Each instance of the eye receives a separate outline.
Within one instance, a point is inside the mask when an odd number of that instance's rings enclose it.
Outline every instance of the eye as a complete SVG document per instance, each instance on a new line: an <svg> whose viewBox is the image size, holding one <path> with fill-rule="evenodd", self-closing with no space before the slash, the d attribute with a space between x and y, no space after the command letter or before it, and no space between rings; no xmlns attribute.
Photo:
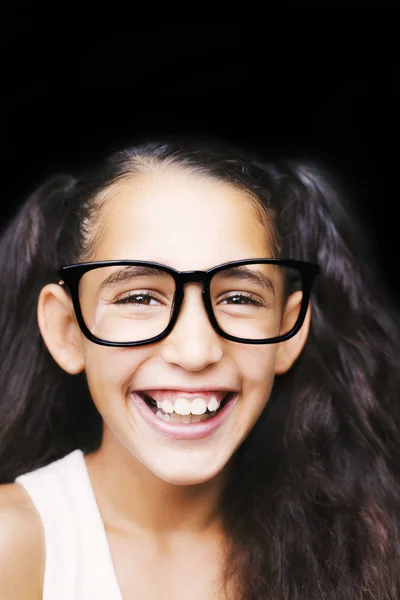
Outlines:
<svg viewBox="0 0 400 600"><path fill-rule="evenodd" d="M251 294L239 293L235 293L227 297L219 303L223 304L236 305L244 305L263 306L263 303L258 300L255 296Z"/></svg>
<svg viewBox="0 0 400 600"><path fill-rule="evenodd" d="M142 293L131 293L115 300L114 303L118 305L125 304L129 304L142 305L146 306L159 304L159 300L156 295L148 292L144 292Z"/></svg>

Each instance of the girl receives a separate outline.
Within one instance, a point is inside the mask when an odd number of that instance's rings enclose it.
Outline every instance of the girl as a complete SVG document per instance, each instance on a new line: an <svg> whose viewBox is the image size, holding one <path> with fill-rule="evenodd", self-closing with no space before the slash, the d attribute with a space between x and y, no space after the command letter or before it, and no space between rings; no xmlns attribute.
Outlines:
<svg viewBox="0 0 400 600"><path fill-rule="evenodd" d="M398 598L400 593L399 390L399 327L349 210L320 167L291 161L269 164L223 144L176 140L168 143L152 142L123 150L77 176L57 175L34 192L4 232L1 240L0 439L0 599L65 600L116 599L349 600Z"/></svg>

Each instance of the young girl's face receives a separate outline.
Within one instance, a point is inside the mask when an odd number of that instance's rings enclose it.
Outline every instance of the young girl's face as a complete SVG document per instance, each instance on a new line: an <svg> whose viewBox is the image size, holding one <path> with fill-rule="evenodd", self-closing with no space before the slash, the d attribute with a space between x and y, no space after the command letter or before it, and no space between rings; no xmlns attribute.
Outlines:
<svg viewBox="0 0 400 600"><path fill-rule="evenodd" d="M93 400L104 421L104 444L124 454L128 453L159 478L173 484L193 484L209 480L221 472L257 421L269 398L275 374L286 371L300 352L307 326L307 319L300 333L291 340L280 344L254 345L232 342L222 338L214 331L205 312L199 283L187 283L179 318L172 332L160 342L139 347L123 348L96 345L79 333L80 352ZM98 232L98 244L91 260L131 259L158 262L179 270L204 270L229 261L272 256L268 243L268 233L257 217L254 207L245 193L215 180L188 173L176 167L157 169L118 183L108 192ZM135 392L146 390L150 393L168 389L173 396L183 396L188 389L198 391L194 396L205 396L207 401L214 391L235 392L234 401L229 413L215 431L198 439L176 439L149 423L135 400Z"/></svg>

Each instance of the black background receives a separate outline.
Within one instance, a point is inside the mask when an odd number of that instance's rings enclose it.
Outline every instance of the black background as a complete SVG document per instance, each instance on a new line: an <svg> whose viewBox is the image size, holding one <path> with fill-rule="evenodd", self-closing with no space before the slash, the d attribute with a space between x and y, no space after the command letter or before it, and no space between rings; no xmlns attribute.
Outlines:
<svg viewBox="0 0 400 600"><path fill-rule="evenodd" d="M3 105L1 146L2 197L1 216L4 224L35 185L52 172L73 169L87 159L146 135L181 131L208 133L246 144L273 155L304 156L314 158L333 171L353 198L358 217L369 233L379 265L396 300L400 300L399 266L399 193L398 189L399 99L399 68L397 35L390 25L395 22L393 8L364 19L360 7L328 8L317 18L315 9L305 8L302 22L296 23L298 15L292 15L292 27L288 27L286 18L270 18L263 24L254 17L249 24L232 23L150 26L151 20L134 22L123 31L119 28L75 28L76 20L58 18L57 26L51 25L32 6L19 12L17 5L4 24L1 40ZM348 12L357 17L349 23Z"/></svg>

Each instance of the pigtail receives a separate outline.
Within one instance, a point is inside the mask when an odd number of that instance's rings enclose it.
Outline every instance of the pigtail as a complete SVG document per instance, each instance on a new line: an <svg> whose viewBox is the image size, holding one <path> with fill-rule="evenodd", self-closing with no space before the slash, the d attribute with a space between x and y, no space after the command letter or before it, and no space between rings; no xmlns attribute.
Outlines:
<svg viewBox="0 0 400 600"><path fill-rule="evenodd" d="M369 589L372 598L397 598L400 591L398 560L400 549L400 402L399 321L389 300L366 237L356 224L355 214L332 177L317 165L291 161L264 166L264 177L268 184L268 201L274 208L281 256L318 263L322 269L314 285L311 303L311 327L305 347L292 368L285 374L276 378L266 409L236 455L234 474L226 491L225 512L233 540L242 539L230 556L229 563L243 582L246 577L257 584L246 589L245 597L303 598L312 599L322 597L349 600L366 598L364 591ZM241 552L248 547L245 560Z"/></svg>
<svg viewBox="0 0 400 600"><path fill-rule="evenodd" d="M400 375L399 353L400 345L399 316L395 310L373 254L371 242L357 224L356 216L337 182L316 165L292 163L286 164L286 172L281 179L281 199L286 205L280 214L287 232L286 250L296 257L316 262L322 266L322 275L316 282L312 303L311 331L306 347L288 381L290 409L285 429L285 445L291 456L298 456L292 466L291 475L298 478L301 461L310 466L303 472L310 485L303 490L304 497L311 498L315 514L337 535L348 536L349 543L341 549L338 537L336 563L332 561L330 575L340 580L339 573L353 561L362 565L358 573L352 573L362 588L396 590L396 598L400 590L400 579L395 565L400 548L400 480L400 405L399 401Z"/></svg>
<svg viewBox="0 0 400 600"><path fill-rule="evenodd" d="M87 443L87 439L79 439L79 432L87 418L93 423L92 404L83 373L72 377L59 368L49 353L41 337L37 322L37 303L40 290L46 283L58 281L57 272L59 265L74 261L79 251L79 230L78 187L75 179L67 175L58 175L46 181L31 195L5 229L0 240L0 295L1 299L0 320L0 483L11 482L20 474L46 464ZM90 438L90 427L86 438Z"/></svg>

